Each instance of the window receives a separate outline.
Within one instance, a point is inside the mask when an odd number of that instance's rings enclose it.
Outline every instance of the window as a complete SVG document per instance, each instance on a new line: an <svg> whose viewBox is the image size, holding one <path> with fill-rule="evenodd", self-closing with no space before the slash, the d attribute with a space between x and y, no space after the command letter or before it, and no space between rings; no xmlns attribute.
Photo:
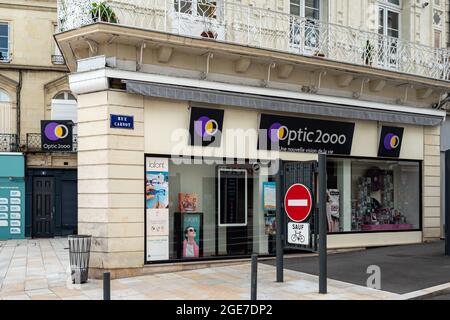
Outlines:
<svg viewBox="0 0 450 320"><path fill-rule="evenodd" d="M441 48L441 32L436 30L434 32L434 47L437 48Z"/></svg>
<svg viewBox="0 0 450 320"><path fill-rule="evenodd" d="M384 0L379 3L379 17L378 32L380 35L378 43L378 62L383 66L387 68L397 69L398 65L399 57L397 56L398 52L398 40L400 37L400 1L388 0L389 1Z"/></svg>
<svg viewBox="0 0 450 320"><path fill-rule="evenodd" d="M52 63L55 64L64 64L64 60L61 52L59 49L58 45L55 40L54 43L54 52L52 56ZM53 29L54 34L58 33L58 25L56 24L54 24L54 31Z"/></svg>
<svg viewBox="0 0 450 320"><path fill-rule="evenodd" d="M175 12L194 15L212 18L216 18L217 12L217 1L203 0L174 0Z"/></svg>
<svg viewBox="0 0 450 320"><path fill-rule="evenodd" d="M9 95L4 91L5 90L0 89L0 103L7 103L11 102Z"/></svg>
<svg viewBox="0 0 450 320"><path fill-rule="evenodd" d="M8 95L6 91L0 89L0 134L11 134L12 132L12 125L13 119L10 96ZM0 151L6 151L10 149L6 149L2 142L1 144L0 142Z"/></svg>
<svg viewBox="0 0 450 320"><path fill-rule="evenodd" d="M10 58L9 47L9 40L10 42L9 35L9 25L8 23L0 22L0 62L8 62Z"/></svg>
<svg viewBox="0 0 450 320"><path fill-rule="evenodd" d="M268 168L262 165L257 172L250 163L237 163L232 159L211 159L203 161L188 159L182 163L174 158L146 157L146 184L145 188L146 218L146 252L147 262L174 260L191 260L246 256L256 253L263 255L273 254L275 246L275 213L263 210L262 187L271 177Z"/></svg>
<svg viewBox="0 0 450 320"><path fill-rule="evenodd" d="M77 122L77 102L75 97L69 92L60 92L52 98L51 111L51 120L71 120L75 125ZM74 134L76 134L77 129L74 125Z"/></svg>
<svg viewBox="0 0 450 320"><path fill-rule="evenodd" d="M360 232L406 230L418 230L420 226L420 163L416 161L349 159L330 158L327 164L328 180L328 201L327 205L328 227L330 232Z"/></svg>
<svg viewBox="0 0 450 320"><path fill-rule="evenodd" d="M321 19L321 0L290 0L290 9L291 19L290 23L291 37L291 45L301 48L306 51L311 50L315 51L319 45L320 31L316 21Z"/></svg>

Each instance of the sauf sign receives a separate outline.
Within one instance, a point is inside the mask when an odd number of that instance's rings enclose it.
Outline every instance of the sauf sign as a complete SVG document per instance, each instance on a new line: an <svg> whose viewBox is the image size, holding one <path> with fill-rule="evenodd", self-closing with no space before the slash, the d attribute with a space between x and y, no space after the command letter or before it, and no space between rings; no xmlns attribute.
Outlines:
<svg viewBox="0 0 450 320"><path fill-rule="evenodd" d="M52 120L50 121L41 121L41 146L42 150L53 152L52 151L58 152L63 151L71 152L73 149L73 121L66 121Z"/></svg>
<svg viewBox="0 0 450 320"><path fill-rule="evenodd" d="M269 150L275 149L286 152L320 153L333 154L341 154L346 155L351 154L351 150L355 126L354 123L331 121L283 116L265 114L261 114L260 127L260 132L258 148Z"/></svg>

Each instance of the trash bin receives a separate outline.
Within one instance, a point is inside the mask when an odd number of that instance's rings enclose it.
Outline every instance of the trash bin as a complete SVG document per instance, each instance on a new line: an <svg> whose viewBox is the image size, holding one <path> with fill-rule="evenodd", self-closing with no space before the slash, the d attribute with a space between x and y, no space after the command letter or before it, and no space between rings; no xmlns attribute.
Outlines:
<svg viewBox="0 0 450 320"><path fill-rule="evenodd" d="M68 237L69 247L69 255L70 259L71 271L72 282L75 284L79 284L86 283L88 279L89 261L91 242L91 236L87 235L74 235Z"/></svg>

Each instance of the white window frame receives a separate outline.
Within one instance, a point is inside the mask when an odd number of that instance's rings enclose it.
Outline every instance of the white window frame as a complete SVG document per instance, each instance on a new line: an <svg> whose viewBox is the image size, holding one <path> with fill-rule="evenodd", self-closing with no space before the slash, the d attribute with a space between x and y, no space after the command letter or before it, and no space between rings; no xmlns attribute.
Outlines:
<svg viewBox="0 0 450 320"><path fill-rule="evenodd" d="M377 14L379 14L381 8L384 9L383 30L383 34L384 36L388 36L388 18L388 11L394 12L398 14L398 37L396 38L400 39L402 34L402 0L400 0L399 5L391 4L393 3L388 2L388 0L380 0L378 4L378 7ZM378 26L377 33L380 26L379 25L379 15L377 22Z"/></svg>
<svg viewBox="0 0 450 320"><path fill-rule="evenodd" d="M12 101L10 96L7 91L1 88L0 89L0 103L11 103ZM6 96L8 100L1 100L1 96L3 95Z"/></svg>
<svg viewBox="0 0 450 320"><path fill-rule="evenodd" d="M181 9L182 8L181 4L183 0L175 0L174 2L174 9L177 14L185 15L189 16L198 17L202 17L202 15L198 13L198 5L201 0L184 0L184 2L190 3L191 4L190 11L192 12L182 12ZM210 17L206 17L204 18L212 19L216 19L220 18L221 14L221 9L222 1L224 0L210 0L216 2L216 10L215 14L216 18ZM177 9L175 1L178 1L178 9Z"/></svg>
<svg viewBox="0 0 450 320"><path fill-rule="evenodd" d="M11 31L12 27L10 22L8 21L6 21L0 20L0 24L5 25L7 25L8 32L7 39L7 54L6 59L0 60L0 63L8 63L11 61L12 51L12 33Z"/></svg>
<svg viewBox="0 0 450 320"><path fill-rule="evenodd" d="M306 6L305 0L300 0L300 13L299 17L301 18L305 18ZM323 9L325 0L319 0L319 20L323 21L324 16L323 18L324 11ZM291 13L290 8L292 0L289 0L289 14L295 16L297 16ZM307 19L311 19L313 18L309 18Z"/></svg>

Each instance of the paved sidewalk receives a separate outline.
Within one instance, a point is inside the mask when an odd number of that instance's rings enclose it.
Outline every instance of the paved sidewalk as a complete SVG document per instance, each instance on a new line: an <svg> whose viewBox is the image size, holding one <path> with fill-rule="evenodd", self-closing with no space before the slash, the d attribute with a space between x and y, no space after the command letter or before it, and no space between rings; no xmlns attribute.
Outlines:
<svg viewBox="0 0 450 320"><path fill-rule="evenodd" d="M67 239L62 238L47 240L27 240L0 242L0 299L41 299L60 299L71 300L102 299L102 283L98 280L91 280L86 284L80 286L72 285L70 280ZM250 263L243 263L237 265L171 273L159 274L113 280L111 284L112 288L112 299L148 299L152 300L167 299L183 300L196 299L204 300L209 299L250 299ZM401 295L372 289L352 284L334 280L328 282L329 294L325 295L318 294L318 280L317 276L290 270L285 270L285 283L275 283L276 271L274 267L260 262L258 272L258 299L277 300L332 299L404 299Z"/></svg>

